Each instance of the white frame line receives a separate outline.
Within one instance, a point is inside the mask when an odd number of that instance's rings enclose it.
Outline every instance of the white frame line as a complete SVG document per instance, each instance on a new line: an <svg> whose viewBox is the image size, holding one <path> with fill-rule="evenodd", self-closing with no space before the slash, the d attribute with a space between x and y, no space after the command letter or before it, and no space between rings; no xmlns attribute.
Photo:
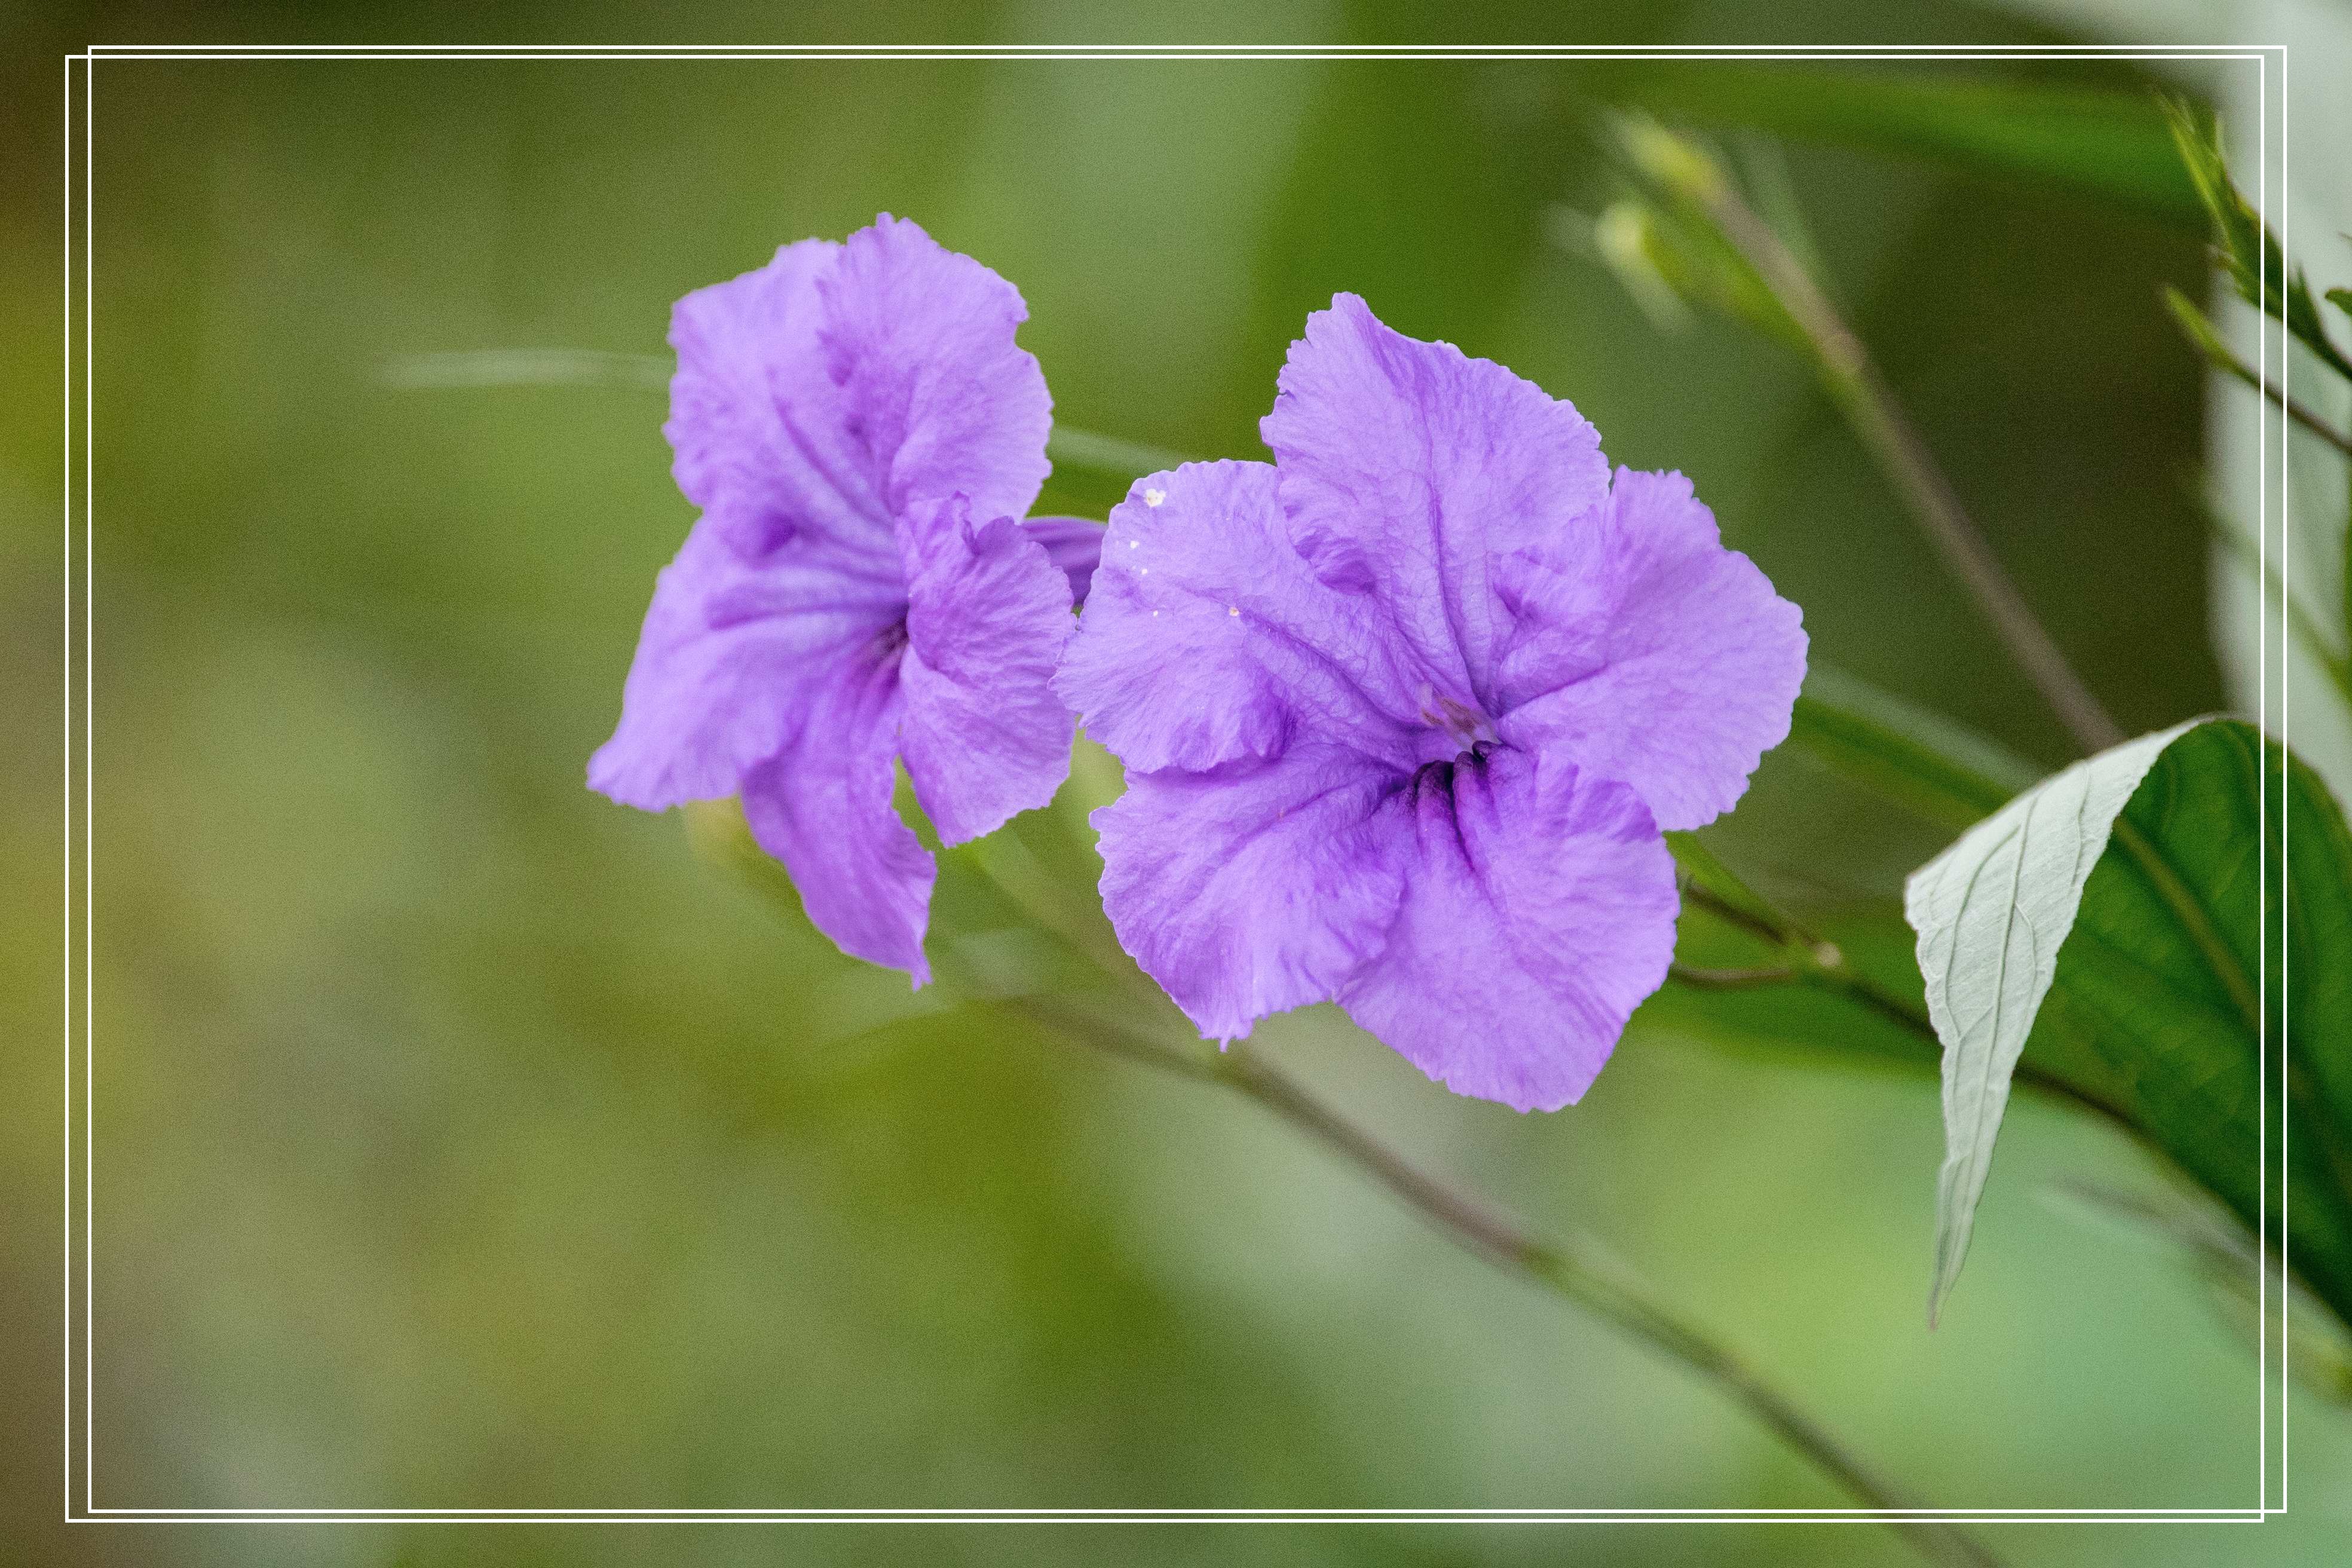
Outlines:
<svg viewBox="0 0 2352 1568"><path fill-rule="evenodd" d="M1465 56L1453 50L1434 49L1403 53L1343 47L1307 56L1254 48L1204 52L1156 48L1147 52L1103 48L1049 55L977 55L953 48L876 52L834 47L820 50L678 48L623 55L564 49L546 52L492 51L441 47L419 51L284 49L268 51L242 48L200 54L157 48L110 48L71 58L126 60L384 60L425 61L476 60L793 61L955 60L974 58L1013 61L1035 58L1062 62L1230 62L1294 60L1381 61L1643 60L1667 58L1682 60L1723 61L1764 58L1780 61L1840 60L2059 61L2092 58L2223 61L2263 59L2252 47L2222 50L2086 55L2043 46L2030 51L1854 52L1781 52L1765 56L1726 50L1662 56L1649 49Z"/></svg>
<svg viewBox="0 0 2352 1568"><path fill-rule="evenodd" d="M84 135L83 447L84 587L83 827L84 1045L83 1205L84 1236L84 1447L82 1468L86 1511L95 1515L94 1475L94 62L86 62L83 76Z"/></svg>
<svg viewBox="0 0 2352 1568"><path fill-rule="evenodd" d="M2290 1386L2289 1356L2292 1297L2288 1205L2290 1200L2289 1119L2284 1111L2289 1061L2286 1043L2291 1037L2291 947L2287 942L2284 913L2288 900L2291 776L2282 768L2279 868L2281 872L2280 1016L2282 1044L2280 1336L2279 1512L2286 1511L2289 1480L2286 1389ZM2294 527L2291 497L2290 422L2283 411L2291 401L2292 346L2282 331L2281 381L2282 412L2278 420L2281 461L2280 513L2282 525L2281 592L2280 738L2283 746L2291 733L2291 641L2287 625L2287 607L2292 602L2292 552L2287 542ZM2286 265L2292 266L2292 195L2289 130L2290 100L2288 58L2282 50L2280 114L2280 247ZM2266 750L2262 769L2267 774Z"/></svg>
<svg viewBox="0 0 2352 1568"><path fill-rule="evenodd" d="M2263 1041L2267 1039L2267 984L2257 980L2258 1152L2258 1221L2256 1231L2258 1296L2258 1364L2263 1373L2258 1384L2258 1497L2266 1510L2269 1500L2268 1325L2268 1268L2260 1260L2267 1247L2270 1172L2267 1140L2269 1084ZM2267 230L2268 166L2267 58L2261 63L2258 96L2258 201ZM2267 537L2267 401L2259 390L2256 397L2258 500L2258 531ZM2267 973L2268 896L2266 852L2258 851L2257 946L2259 973ZM2267 581L2258 584L2258 692L2268 692ZM2267 845L2265 768L2257 762L2257 844ZM2257 355L2257 381L2268 384L2267 318L2262 318Z"/></svg>
<svg viewBox="0 0 2352 1568"><path fill-rule="evenodd" d="M71 1519L73 1501L73 660L72 528L74 510L73 308L72 232L73 195L73 57L68 56L64 68L63 200L63 427L65 435L63 459L62 688L63 702L63 932L64 1047L61 1075L63 1118L63 1227L62 1389L64 1432L62 1479L66 1518Z"/></svg>
<svg viewBox="0 0 2352 1568"><path fill-rule="evenodd" d="M1512 60L2078 60L2252 61L2258 66L2258 216L2267 228L2268 202L2268 58L2281 60L2281 247L2291 257L2291 209L2285 200L2287 46L1688 46L1593 47L973 45L973 46L533 46L205 45L92 45L64 58L64 1500L66 1523L1492 1522L1492 1523L2257 1522L2286 1510L2287 1396L2286 1121L2282 1116L2280 1503L2269 1504L2269 1260L2258 1247L2259 1505L2252 1509L644 1509L429 1508L100 1508L94 1503L94 67L97 60L1044 60L1044 61ZM74 1511L74 62L82 64L82 1512ZM2269 317L2263 313L2258 348L2258 688L2269 691L2267 610ZM2266 1237L2269 1187L2267 1055L2259 1049L2258 1237ZM2268 940L2267 756L2257 790L2262 895L2257 961L2266 977ZM2290 591L2292 520L2285 517L2288 423L2280 419L2282 594ZM2282 732L2288 714L2286 652L2282 649L2280 705ZM2282 395L2291 374L2291 345L2281 336ZM2266 1038L2267 981L2258 990L2259 1029ZM2286 844L2285 791L2280 799L2283 877ZM2282 1087L2285 1081L2284 993L2282 993Z"/></svg>

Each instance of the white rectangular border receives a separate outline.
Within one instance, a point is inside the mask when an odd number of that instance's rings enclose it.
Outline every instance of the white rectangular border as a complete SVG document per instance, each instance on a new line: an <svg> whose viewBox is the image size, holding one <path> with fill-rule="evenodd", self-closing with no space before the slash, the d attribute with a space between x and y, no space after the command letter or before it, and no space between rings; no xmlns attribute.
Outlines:
<svg viewBox="0 0 2352 1568"><path fill-rule="evenodd" d="M99 60L703 60L1043 59L1044 60L1987 60L2113 59L2250 61L2259 65L2257 205L2267 226L2270 173L2268 65L2275 55L2281 69L2281 246L2291 258L2291 205L2284 199L2287 46L93 46L64 58L64 1521L123 1523L547 1523L1491 1522L1491 1523L2138 1522L2257 1522L2286 1509L2285 1043L2282 1027L2279 1503L2270 1503L2269 1264L2258 1258L2259 1504L2246 1509L332 1509L332 1508L101 1508L94 1502L94 64ZM81 866L82 1045L79 1187L75 1087L75 364L81 365ZM2270 667L2267 586L2269 399L2258 395L2258 450L2263 455L2257 513L2260 687L2266 709ZM78 361L74 328L76 65L80 65L82 335ZM2267 1056L2261 1056L2258 1236L2266 1235L2269 1179ZM2289 592L2292 521L2285 516L2288 421L2279 419L2282 595ZM2263 316L2258 376L2268 388L2270 342L2279 336L2282 395L2292 371L2284 330ZM75 1390L79 1373L81 1418L80 1498L76 1500ZM75 1334L78 1213L80 1220L81 1334ZM2287 728L2287 657L2279 659L2281 730ZM2266 910L2258 941L2265 972L2270 920ZM2257 813L2267 812L2268 770L2261 772ZM2283 793L2280 849L2283 877L2287 837ZM2261 876L2269 863L2265 826Z"/></svg>

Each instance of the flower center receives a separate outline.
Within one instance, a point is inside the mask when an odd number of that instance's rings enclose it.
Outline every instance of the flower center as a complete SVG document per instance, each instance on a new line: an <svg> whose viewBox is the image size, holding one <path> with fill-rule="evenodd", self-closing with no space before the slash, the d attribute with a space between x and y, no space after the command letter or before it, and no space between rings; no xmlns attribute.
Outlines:
<svg viewBox="0 0 2352 1568"><path fill-rule="evenodd" d="M1417 806L1426 800L1440 802L1447 811L1452 808L1456 775L1461 769L1484 770L1489 752L1496 749L1496 742L1479 742L1452 758L1425 763L1419 766L1406 782L1403 792L1408 805Z"/></svg>
<svg viewBox="0 0 2352 1568"><path fill-rule="evenodd" d="M1419 737L1417 763L1402 786L1409 803L1417 805L1428 800L1451 809L1457 773L1462 769L1484 770L1488 755L1503 744L1494 723L1482 710L1440 693L1424 681L1416 693L1419 716L1427 728Z"/></svg>
<svg viewBox="0 0 2352 1568"><path fill-rule="evenodd" d="M1445 695L1438 694L1424 681L1417 693L1422 720L1451 740L1456 752L1469 752L1483 744L1493 744L1500 739L1495 726L1484 712L1465 705Z"/></svg>

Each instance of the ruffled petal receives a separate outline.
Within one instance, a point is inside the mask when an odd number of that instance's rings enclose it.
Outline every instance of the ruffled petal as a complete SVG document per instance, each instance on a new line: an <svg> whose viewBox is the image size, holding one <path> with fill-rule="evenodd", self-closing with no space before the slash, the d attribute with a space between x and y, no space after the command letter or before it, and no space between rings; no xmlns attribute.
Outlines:
<svg viewBox="0 0 2352 1568"><path fill-rule="evenodd" d="M811 921L850 956L908 972L919 989L930 978L922 946L936 865L893 808L893 755L902 704L895 653L868 648L831 665L782 750L747 775L741 791L744 816L756 841L786 867Z"/></svg>
<svg viewBox="0 0 2352 1568"><path fill-rule="evenodd" d="M1025 515L1050 468L1045 452L1052 405L1038 363L1013 341L1026 307L1013 286L973 258L943 248L916 224L884 215L846 240L836 264L819 276L825 362L860 457L859 470L889 515L901 516L914 504L964 494L981 519Z"/></svg>
<svg viewBox="0 0 2352 1568"><path fill-rule="evenodd" d="M1514 746L1567 757L1591 772L1631 784L1665 829L1692 828L1714 819L1738 800L1762 754L1785 738L1805 668L1807 643L1798 606L1780 597L1747 556L1723 548L1713 516L1682 475L1619 469L1607 501L1553 539L1515 555L1498 571L1499 595L1513 623L1498 668L1499 731Z"/></svg>
<svg viewBox="0 0 2352 1568"><path fill-rule="evenodd" d="M1054 563L1066 574L1072 604L1082 605L1087 598L1091 579L1097 565L1106 533L1105 524L1086 519L1061 517L1034 517L1024 520L1023 527L1045 548Z"/></svg>
<svg viewBox="0 0 2352 1568"><path fill-rule="evenodd" d="M1355 970L1337 996L1354 1020L1455 1092L1499 1101L1519 1110L1553 1110L1580 1099L1611 1054L1633 1009L1664 982L1674 946L1677 902L1672 858L1642 801L1626 786L1507 749L1421 772L1407 791L1391 797L1377 824L1381 855L1402 870L1405 897L1378 959Z"/></svg>
<svg viewBox="0 0 2352 1568"><path fill-rule="evenodd" d="M1324 584L1290 543L1276 498L1277 472L1266 464L1224 461L1192 464L1139 480L1113 513L1080 625L1055 684L1095 737L1136 770L1211 767L1231 760L1278 756L1295 734L1309 734L1407 765L1412 700L1379 634L1379 606Z"/></svg>
<svg viewBox="0 0 2352 1568"><path fill-rule="evenodd" d="M960 498L927 510L911 582L907 648L899 670L904 700L899 745L919 799L945 843L957 844L989 834L1019 811L1045 806L1067 773L1076 721L1050 683L1072 625L1068 578L1042 544L1010 517L973 525Z"/></svg>
<svg viewBox="0 0 2352 1568"><path fill-rule="evenodd" d="M660 573L625 688L620 725L589 763L589 784L617 801L648 810L738 794L747 772L781 750L833 660L881 637L903 611L898 588L803 564L791 550L750 562L734 552L720 523L708 517L694 528L675 560Z"/></svg>
<svg viewBox="0 0 2352 1568"><path fill-rule="evenodd" d="M1244 1037L1258 1017L1330 997L1339 984L1377 953L1404 890L1401 871L1381 851L1371 824L1392 781L1349 750L1301 744L1274 762L1237 761L1210 772L1129 773L1125 795L1094 814L1105 866L1101 887L1105 909L1122 944L1209 1038Z"/></svg>
<svg viewBox="0 0 2352 1568"><path fill-rule="evenodd" d="M1262 433L1281 470L1280 496L1296 542L1328 583L1379 597L1439 696L1472 710L1485 705L1496 641L1503 629L1488 583L1493 561L1572 521L1604 497L1609 475L1594 428L1570 405L1489 360L1469 358L1451 344L1409 339L1379 322L1361 298L1344 293L1308 318L1304 339L1293 344Z"/></svg>
<svg viewBox="0 0 2352 1568"><path fill-rule="evenodd" d="M864 475L840 392L829 374L819 336L824 313L815 281L835 264L843 247L814 238L783 247L767 266L687 295L674 306L669 339L678 356L665 435L674 449L673 473L682 491L747 555L764 553L795 540L804 556L884 572L892 565L890 519L877 490Z"/></svg>

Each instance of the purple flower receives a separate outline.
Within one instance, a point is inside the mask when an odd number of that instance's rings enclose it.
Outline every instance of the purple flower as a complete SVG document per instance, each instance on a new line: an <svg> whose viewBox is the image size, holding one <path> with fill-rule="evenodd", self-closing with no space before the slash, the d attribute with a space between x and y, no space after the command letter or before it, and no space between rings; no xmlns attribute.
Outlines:
<svg viewBox="0 0 2352 1568"><path fill-rule="evenodd" d="M1675 942L1675 883L1661 829L1699 826L1736 802L1763 752L1784 738L1805 663L1801 617L1746 557L1722 548L1713 518L1680 475L1610 471L1588 421L1501 366L1389 331L1357 296L1340 294L1294 344L1263 433L1277 461L1194 463L1140 480L1113 514L1087 606L1055 682L1093 734L1128 764L1127 794L1098 813L1105 905L1124 945L1211 1038L1237 1038L1266 1015L1327 998L1454 1090L1532 1110L1574 1102L1598 1074L1634 1006L1663 982Z"/></svg>
<svg viewBox="0 0 2352 1568"><path fill-rule="evenodd" d="M658 576L613 737L590 761L589 784L617 801L649 810L739 794L753 837L791 871L810 919L846 952L929 979L922 943L935 866L893 808L894 758L902 759L920 804L945 843L968 841L1049 800L1066 771L1074 721L1048 685L1102 531L1067 519L1021 521L1046 475L1050 401L1037 362L1013 341L1026 310L1017 290L985 266L940 247L917 226L885 215L841 245L813 239L784 247L767 266L678 300L669 338L678 355L667 435L679 488L703 512L673 563Z"/></svg>

